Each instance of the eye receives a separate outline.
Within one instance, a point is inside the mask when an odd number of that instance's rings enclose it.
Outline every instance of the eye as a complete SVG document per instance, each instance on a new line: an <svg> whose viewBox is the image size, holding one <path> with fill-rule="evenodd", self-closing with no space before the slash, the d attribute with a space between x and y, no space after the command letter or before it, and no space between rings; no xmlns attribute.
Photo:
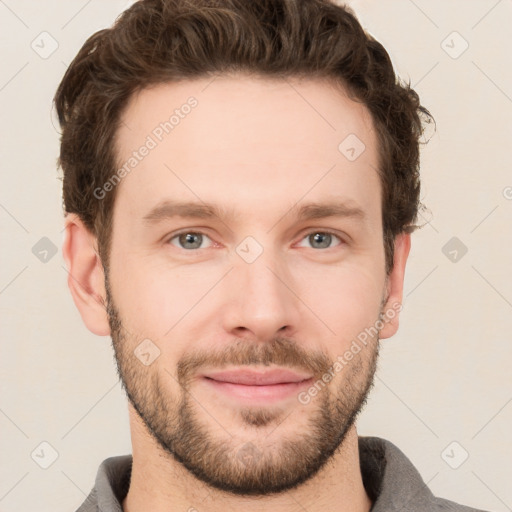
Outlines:
<svg viewBox="0 0 512 512"><path fill-rule="evenodd" d="M331 243L334 237L340 241L340 246L343 241L339 236L334 233L330 231L323 231L317 230L309 233L301 240L309 240L313 248L320 249L327 249L332 247Z"/></svg>
<svg viewBox="0 0 512 512"><path fill-rule="evenodd" d="M204 233L197 231L183 231L185 232L178 233L169 238L167 243L169 243L181 249L190 250L204 249L212 246L209 236ZM305 235L302 240L306 240L310 242L312 248L319 249L328 249L334 247L332 243L335 238L340 242L336 245L341 245L344 241L337 235L330 231L325 231L315 230ZM208 239L210 243L204 247L203 243Z"/></svg>
<svg viewBox="0 0 512 512"><path fill-rule="evenodd" d="M189 250L204 248L207 247L201 247L203 240L210 238L206 234L199 232L186 231L176 234L169 239L168 242L175 246L182 249ZM172 242L176 239L176 243Z"/></svg>

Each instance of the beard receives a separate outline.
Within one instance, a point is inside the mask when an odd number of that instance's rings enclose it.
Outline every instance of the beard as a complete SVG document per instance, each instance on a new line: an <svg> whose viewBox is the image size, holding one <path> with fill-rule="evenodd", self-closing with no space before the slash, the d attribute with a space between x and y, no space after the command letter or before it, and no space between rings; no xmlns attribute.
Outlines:
<svg viewBox="0 0 512 512"><path fill-rule="evenodd" d="M129 401L158 446L199 480L219 491L240 496L265 496L290 490L309 480L322 469L339 449L365 403L372 387L378 359L379 339L375 337L345 366L335 380L322 388L308 405L297 405L306 411L305 420L292 432L285 420L296 410L289 412L278 406L239 406L231 411L244 428L235 434L230 434L195 397L191 389L198 368L205 367L219 368L229 365L277 365L307 372L316 376L312 382L317 382L333 363L326 353L307 351L287 338L276 337L267 343L256 343L238 339L221 351L200 352L192 350L177 361L176 377L156 362L145 367L133 352L141 340L128 332L122 324L119 312L113 300L106 273L105 282L108 315L118 374ZM165 384L170 379L176 381L180 391L173 395ZM288 427L283 435L278 436L281 423Z"/></svg>

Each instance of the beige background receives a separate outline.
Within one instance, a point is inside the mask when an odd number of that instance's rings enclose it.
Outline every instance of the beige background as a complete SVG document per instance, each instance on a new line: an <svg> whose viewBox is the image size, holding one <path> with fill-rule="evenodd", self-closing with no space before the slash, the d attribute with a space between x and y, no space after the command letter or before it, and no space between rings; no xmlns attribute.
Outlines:
<svg viewBox="0 0 512 512"><path fill-rule="evenodd" d="M512 372L512 169L510 156L512 128L512 72L510 67L512 12L511 0L391 0L355 0L351 3L364 26L387 48L400 75L411 82L436 118L438 130L423 151L423 202L429 207L424 228L415 234L406 274L404 307L399 334L383 343L380 366L371 398L359 422L360 434L381 436L394 442L409 456L435 494L479 508L502 512L512 510ZM0 5L0 49L1 167L0 218L3 246L0 274L0 307L2 312L0 426L0 511L74 511L89 492L102 459L131 452L126 401L117 380L109 337L96 337L85 328L68 292L61 250L62 237L61 186L56 169L58 135L50 101L67 66L90 33L109 25L130 2L123 0L1 0ZM454 262L444 254L443 248L453 236L469 250ZM56 52L44 59L31 48L32 41L51 50L51 41L43 30L59 43ZM43 263L40 244L51 244L57 248L57 254L48 253ZM46 470L38 464L51 462L51 448L41 443L48 442L59 456ZM466 450L470 457L454 470L461 461ZM470 47L460 55L466 40Z"/></svg>

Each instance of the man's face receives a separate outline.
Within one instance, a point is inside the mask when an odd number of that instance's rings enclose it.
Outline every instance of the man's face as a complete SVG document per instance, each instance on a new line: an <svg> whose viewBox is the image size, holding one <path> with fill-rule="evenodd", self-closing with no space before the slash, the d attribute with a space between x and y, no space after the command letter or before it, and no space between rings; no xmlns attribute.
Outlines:
<svg viewBox="0 0 512 512"><path fill-rule="evenodd" d="M324 81L264 81L243 77L225 77L162 85L142 91L129 102L118 136L117 149L121 166L138 150L137 163L117 187L107 289L109 320L119 371L132 405L158 447L207 484L235 494L267 494L295 487L318 472L337 450L360 409L371 385L377 356L378 336L369 337L325 386L317 382L342 357L361 333L375 325L385 307L386 283L376 136L367 110ZM281 377L288 384L260 385L227 384L215 372L245 368L260 374L276 368L292 370L298 377ZM166 215L172 209L160 208L165 202L217 205L220 216ZM308 204L344 206L346 214L298 216L299 209ZM180 109L179 121L166 134L159 123L167 121L175 109ZM181 108L192 95L198 102L193 108ZM147 143L148 151L138 149Z"/></svg>

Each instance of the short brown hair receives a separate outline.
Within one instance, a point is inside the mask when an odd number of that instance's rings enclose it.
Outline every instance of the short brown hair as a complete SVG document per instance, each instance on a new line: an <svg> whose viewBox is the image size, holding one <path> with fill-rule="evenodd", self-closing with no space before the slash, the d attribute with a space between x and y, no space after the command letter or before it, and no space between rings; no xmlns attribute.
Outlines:
<svg viewBox="0 0 512 512"><path fill-rule="evenodd" d="M103 266L108 269L112 230L112 218L116 189L100 200L93 193L113 176L119 161L115 151L115 138L123 110L134 92L155 84L205 77L216 74L243 71L269 78L305 77L333 79L344 87L353 99L364 103L371 113L379 141L379 172L382 189L382 216L387 274L393 269L394 243L397 234L414 231L420 202L419 147L424 121L430 122L434 118L420 103L416 92L396 76L389 56L383 46L364 31L351 9L325 0L140 0L121 14L111 28L100 30L88 38L68 68L59 86L54 99L62 131L59 164L63 170L63 200L65 212L76 213L98 240L99 253Z"/></svg>

